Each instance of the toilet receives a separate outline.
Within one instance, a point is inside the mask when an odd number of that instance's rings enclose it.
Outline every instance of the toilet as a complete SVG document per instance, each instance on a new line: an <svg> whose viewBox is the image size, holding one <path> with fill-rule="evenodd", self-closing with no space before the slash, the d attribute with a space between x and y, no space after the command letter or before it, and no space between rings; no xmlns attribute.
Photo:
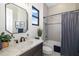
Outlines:
<svg viewBox="0 0 79 59"><path fill-rule="evenodd" d="M47 46L43 46L43 52L44 56L51 56L53 52L51 47Z"/></svg>
<svg viewBox="0 0 79 59"><path fill-rule="evenodd" d="M43 55L46 56L60 56L60 53L59 53L55 51L53 50L57 48L57 50L58 52L58 48L56 47L54 46L61 46L61 44L62 43L51 40L46 40L45 42L44 40L43 47Z"/></svg>

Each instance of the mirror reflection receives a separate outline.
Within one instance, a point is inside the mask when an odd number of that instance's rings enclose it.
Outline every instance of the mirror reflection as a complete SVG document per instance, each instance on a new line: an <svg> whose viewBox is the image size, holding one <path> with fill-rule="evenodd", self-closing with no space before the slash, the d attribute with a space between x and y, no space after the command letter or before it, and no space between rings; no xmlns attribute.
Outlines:
<svg viewBox="0 0 79 59"><path fill-rule="evenodd" d="M25 33L28 29L28 14L26 10L14 4L10 3L9 3L7 4L6 5L6 31L10 32L11 33Z"/></svg>

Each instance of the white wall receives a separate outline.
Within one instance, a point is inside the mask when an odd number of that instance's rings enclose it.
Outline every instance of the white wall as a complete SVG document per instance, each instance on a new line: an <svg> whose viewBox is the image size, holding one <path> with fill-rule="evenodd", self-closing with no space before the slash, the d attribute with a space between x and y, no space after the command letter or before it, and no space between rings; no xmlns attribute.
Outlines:
<svg viewBox="0 0 79 59"><path fill-rule="evenodd" d="M43 17L49 16L48 15L48 8L46 4L43 4Z"/></svg>
<svg viewBox="0 0 79 59"><path fill-rule="evenodd" d="M40 21L39 26L42 30L43 28L43 4L39 3L34 4L28 3L23 3L19 4L21 3L17 3L15 4L27 10L28 14L28 31L25 33L14 34L15 38L15 39L19 39L21 36L26 37L28 32L29 36L30 37L34 38L37 34L37 31L36 33L38 26L36 26L32 25L32 5L33 5L38 9L40 13L39 18L40 18L39 21L40 19L39 23ZM2 32L6 32L5 29L5 4L0 4L0 34Z"/></svg>
<svg viewBox="0 0 79 59"><path fill-rule="evenodd" d="M63 12L70 11L74 10L79 9L79 3L58 3L58 4L52 7L52 6L48 8L49 12L48 10L49 14L48 12L49 15L60 13Z"/></svg>

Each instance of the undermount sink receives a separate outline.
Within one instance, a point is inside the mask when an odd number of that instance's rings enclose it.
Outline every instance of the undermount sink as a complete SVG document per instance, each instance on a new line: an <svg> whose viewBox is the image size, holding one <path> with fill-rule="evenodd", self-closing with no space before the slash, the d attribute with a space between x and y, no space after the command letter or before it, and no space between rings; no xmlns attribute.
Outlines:
<svg viewBox="0 0 79 59"><path fill-rule="evenodd" d="M33 43L33 41L29 40L24 41L26 42L21 42L16 45L16 48L22 50L22 51L29 48L29 46L30 48Z"/></svg>

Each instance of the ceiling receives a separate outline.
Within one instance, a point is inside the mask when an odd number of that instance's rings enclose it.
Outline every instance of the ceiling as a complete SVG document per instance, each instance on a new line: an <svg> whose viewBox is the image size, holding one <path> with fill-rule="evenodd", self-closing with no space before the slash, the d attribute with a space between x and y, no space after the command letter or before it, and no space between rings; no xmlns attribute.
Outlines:
<svg viewBox="0 0 79 59"><path fill-rule="evenodd" d="M44 3L49 7L54 6L58 4L56 3Z"/></svg>

